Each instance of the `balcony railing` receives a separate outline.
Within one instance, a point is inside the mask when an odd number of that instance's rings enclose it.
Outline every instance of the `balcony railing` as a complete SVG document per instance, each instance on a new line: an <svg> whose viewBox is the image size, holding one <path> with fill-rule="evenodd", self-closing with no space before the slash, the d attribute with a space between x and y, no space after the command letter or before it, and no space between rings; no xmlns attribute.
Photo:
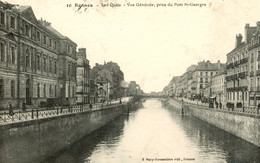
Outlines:
<svg viewBox="0 0 260 163"><path fill-rule="evenodd" d="M232 75L226 76L226 80L228 81L233 80L237 80L239 76L238 74L236 74Z"/></svg>
<svg viewBox="0 0 260 163"><path fill-rule="evenodd" d="M227 65L227 69L230 69L234 67L234 65L235 64L231 63Z"/></svg>
<svg viewBox="0 0 260 163"><path fill-rule="evenodd" d="M248 58L244 58L240 60L240 64L243 64L248 62Z"/></svg>
<svg viewBox="0 0 260 163"><path fill-rule="evenodd" d="M236 66L240 65L240 61L236 61L235 63L234 61L234 67L238 67Z"/></svg>
<svg viewBox="0 0 260 163"><path fill-rule="evenodd" d="M258 87L250 87L250 91L260 91L260 86L256 86Z"/></svg>
<svg viewBox="0 0 260 163"><path fill-rule="evenodd" d="M192 90L195 90L197 88L195 87L191 87Z"/></svg>
<svg viewBox="0 0 260 163"><path fill-rule="evenodd" d="M247 91L248 87L249 86L241 86L239 87L235 87L227 88L226 91L229 92L238 92L238 91L242 92Z"/></svg>
<svg viewBox="0 0 260 163"><path fill-rule="evenodd" d="M250 73L250 77L253 77L254 75L254 71L251 71Z"/></svg>
<svg viewBox="0 0 260 163"><path fill-rule="evenodd" d="M260 70L257 70L255 76L260 76Z"/></svg>
<svg viewBox="0 0 260 163"><path fill-rule="evenodd" d="M246 77L247 73L248 72L242 72L238 74L238 77L242 79Z"/></svg>

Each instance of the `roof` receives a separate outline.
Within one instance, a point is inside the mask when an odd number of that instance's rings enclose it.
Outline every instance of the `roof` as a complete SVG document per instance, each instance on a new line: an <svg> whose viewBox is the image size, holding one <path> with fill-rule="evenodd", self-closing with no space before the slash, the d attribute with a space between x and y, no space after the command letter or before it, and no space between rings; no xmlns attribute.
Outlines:
<svg viewBox="0 0 260 163"><path fill-rule="evenodd" d="M242 49L240 48L246 47L246 43L244 42L243 42L240 44L230 52L226 55L228 55L236 51Z"/></svg>

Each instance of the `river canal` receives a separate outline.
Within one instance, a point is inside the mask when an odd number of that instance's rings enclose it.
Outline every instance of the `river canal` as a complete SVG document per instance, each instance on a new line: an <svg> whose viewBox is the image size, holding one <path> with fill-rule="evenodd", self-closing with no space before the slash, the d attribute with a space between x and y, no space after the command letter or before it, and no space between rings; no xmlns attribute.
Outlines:
<svg viewBox="0 0 260 163"><path fill-rule="evenodd" d="M123 115L110 123L61 152L54 157L47 159L47 162L72 163L85 163L89 162L104 163L117 163L172 162L187 162L192 163L196 162L215 163L229 162L234 163L244 162L248 163L255 162L259 162L260 158L260 149L257 147L241 139L215 127L189 115L182 115L173 108L164 107L159 99L150 99L143 102L142 106L128 115Z"/></svg>

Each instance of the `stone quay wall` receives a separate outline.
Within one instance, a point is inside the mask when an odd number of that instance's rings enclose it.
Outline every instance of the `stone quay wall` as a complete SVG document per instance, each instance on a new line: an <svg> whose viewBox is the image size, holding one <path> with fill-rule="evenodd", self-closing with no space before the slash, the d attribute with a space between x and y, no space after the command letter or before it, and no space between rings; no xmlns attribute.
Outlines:
<svg viewBox="0 0 260 163"><path fill-rule="evenodd" d="M86 112L75 113L63 115L41 119L37 119L7 124L0 126L0 163L13 163L17 162L21 163L36 162L40 162L44 160L48 157L78 141L85 136L105 125L112 120L128 110L129 106L125 104L121 105L113 106L112 107Z"/></svg>
<svg viewBox="0 0 260 163"><path fill-rule="evenodd" d="M240 113L226 111L217 109L207 108L195 105L182 105L179 101L171 100L170 99L169 104L179 111L183 108L184 108L184 112L185 114L189 114L198 118L204 121L228 132L253 144L259 147L260 147L260 117L256 115L251 115Z"/></svg>

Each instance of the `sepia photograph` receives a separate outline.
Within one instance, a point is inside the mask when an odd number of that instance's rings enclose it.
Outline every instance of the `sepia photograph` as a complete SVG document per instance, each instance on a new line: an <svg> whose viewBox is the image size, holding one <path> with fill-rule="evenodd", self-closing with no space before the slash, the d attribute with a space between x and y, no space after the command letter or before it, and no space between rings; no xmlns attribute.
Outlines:
<svg viewBox="0 0 260 163"><path fill-rule="evenodd" d="M254 0L86 0L0 0L0 163L167 163L260 163L260 0Z"/></svg>

